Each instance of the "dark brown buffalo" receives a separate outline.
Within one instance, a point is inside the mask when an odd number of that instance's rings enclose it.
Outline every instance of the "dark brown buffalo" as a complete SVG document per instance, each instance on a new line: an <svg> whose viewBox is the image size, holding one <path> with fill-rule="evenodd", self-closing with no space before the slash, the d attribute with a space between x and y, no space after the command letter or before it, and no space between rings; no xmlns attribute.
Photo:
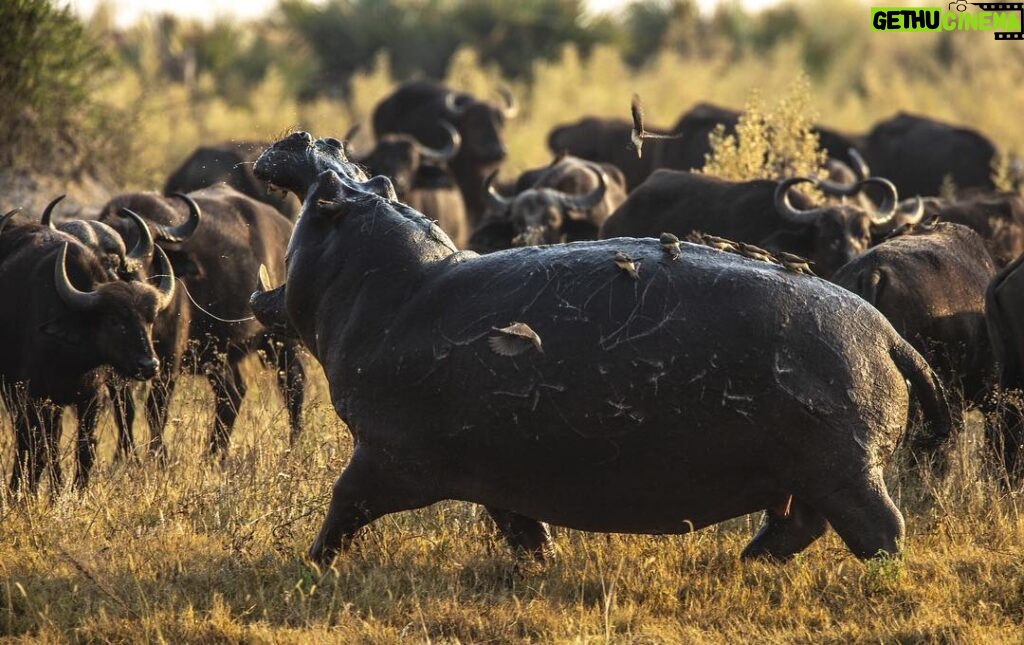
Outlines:
<svg viewBox="0 0 1024 645"><path fill-rule="evenodd" d="M656 149L667 142L660 140L652 140L644 145L650 154L639 157L630 145L631 123L625 119L613 118L584 117L577 122L557 126L548 135L548 148L556 155L567 154L591 161L610 164L620 169L625 179L627 192L631 191L641 184L652 172L651 159L658 156ZM663 129L647 127L651 132L664 133Z"/></svg>
<svg viewBox="0 0 1024 645"><path fill-rule="evenodd" d="M953 407L957 415L963 404L981 404L994 381L995 365L985 321L985 291L997 271L981 237L969 228L957 224L939 223L888 240L866 251L832 275L833 282L859 295L884 314L898 332L925 356L958 400Z"/></svg>
<svg viewBox="0 0 1024 645"><path fill-rule="evenodd" d="M1000 403L997 424L989 427L990 435L999 458L1005 467L1011 483L1017 488L1024 480L1024 402L1020 401L1024 393L1024 267L1024 255L1021 255L996 275L989 285L986 295L986 316L990 338L999 370L999 389L1006 395Z"/></svg>
<svg viewBox="0 0 1024 645"><path fill-rule="evenodd" d="M172 335L165 351L173 352L175 365L162 372L146 404L154 450L161 450L167 406L175 387L181 363L206 376L214 391L217 410L209 444L211 452L225 452L246 388L239 366L241 360L254 351L263 350L276 368L278 384L287 403L292 441L299 437L305 376L294 339L277 338L252 318L248 300L258 268L262 263L277 280L284 275L284 251L292 223L276 210L229 187L218 186L189 194L196 207L190 212L182 200L145 192L117 196L102 209L99 219L117 228L130 245L137 236L119 215L125 208L146 218L192 302L187 308L190 357L181 358L177 335ZM203 212L201 222L195 213Z"/></svg>
<svg viewBox="0 0 1024 645"><path fill-rule="evenodd" d="M76 487L86 486L94 456L94 434L104 378L102 366L110 366L125 378L150 379L160 367L151 340L152 325L160 309L166 306L175 288L167 259L160 254L163 276L156 287L112 280L99 258L70 235L35 224L10 223L10 216L0 219L0 344L6 349L0 353L0 392L14 425L16 442L10 488L35 490L47 465L54 491L63 485L58 452L63 406L76 405L78 416Z"/></svg>
<svg viewBox="0 0 1024 645"><path fill-rule="evenodd" d="M1005 267L1024 252L1024 198L1015 193L994 193L959 199L952 201L936 198L924 198L925 217L964 225L972 229L982 237L997 267Z"/></svg>
<svg viewBox="0 0 1024 645"><path fill-rule="evenodd" d="M58 224L51 218L59 197L46 208L42 220L43 224L63 231L75 237L100 257L112 279L147 282L165 272L151 265L156 247L147 223L136 213L126 208L116 214L135 222L134 246L128 251L118 230L99 220L80 219L64 220ZM164 458L165 450L162 440L162 430L166 424L168 400L187 348L192 306L184 289L176 289L167 306L162 309L154 322L152 335L155 351L160 360L160 370L152 382L146 402L146 415L151 432L150 451ZM135 450L133 431L135 409L130 384L114 376L108 386L115 413L115 422L118 428L118 457L129 457ZM199 225L201 214L198 205L186 195L176 194L189 208L189 221L177 229L160 228L163 236L187 237ZM166 257L161 249L160 257Z"/></svg>
<svg viewBox="0 0 1024 645"><path fill-rule="evenodd" d="M354 454L333 489L331 505L309 557L326 565L359 528L384 515L452 498L485 505L513 544L539 554L548 546L543 521L584 530L637 533L682 533L765 508L769 519L743 554L788 559L833 527L859 558L899 551L903 520L887 494L881 468L907 424L908 378L934 429L922 443L940 442L949 433L949 412L938 380L921 357L873 307L837 286L769 264L686 243L670 254L655 240L624 239L514 249L482 256L457 250L436 225L397 201L386 177L354 182L341 154L317 160L296 151L290 138L266 150L255 166L256 174L307 197L292 236L284 300L287 318L325 369L335 409L354 435ZM332 165L312 184L285 182ZM312 161L307 171L278 174L273 170ZM639 273L623 271L618 258L635 260Z"/></svg>
<svg viewBox="0 0 1024 645"><path fill-rule="evenodd" d="M455 91L437 82L425 80L413 80L401 84L395 91L376 106L373 115L373 128L377 139L388 133L402 133L411 135L426 146L440 150L446 145L448 136L439 125L443 121L453 124L463 140L460 150L450 165L463 197L470 225L474 227L484 213L485 204L482 195L482 188L486 179L506 159L507 151L502 138L505 121L515 115L516 109L510 95L506 93L503 106L481 100L469 94Z"/></svg>
<svg viewBox="0 0 1024 645"><path fill-rule="evenodd" d="M255 199L271 205L292 220L298 214L300 205L294 197L280 191L276 191L254 177L252 171L252 163L261 151L266 147L266 143L247 141L230 141L207 146L201 146L194 150L168 178L164 187L164 194L193 192L222 182Z"/></svg>
<svg viewBox="0 0 1024 645"><path fill-rule="evenodd" d="M994 190L992 165L997 153L995 145L987 137L972 129L955 126L926 117L901 112L887 120L877 123L867 136L864 153L874 172L891 180L901 194L929 196L939 195L946 177L950 178L958 189Z"/></svg>
<svg viewBox="0 0 1024 645"><path fill-rule="evenodd" d="M371 152L361 155L348 148L347 151L353 161L365 167L374 175L384 175L391 179L400 200L437 222L450 236L459 248L465 248L469 240L469 233L462 196L447 166L457 154L461 145L461 137L448 122L441 122L441 126L450 137L442 149L428 148L408 134L388 134L381 137Z"/></svg>
<svg viewBox="0 0 1024 645"><path fill-rule="evenodd" d="M488 181L487 186L489 204L485 218L472 237L472 248L480 252L489 252L517 246L548 244L596 239L602 223L626 199L625 182L622 172L609 164L596 164L573 157L560 157L545 168L525 172L516 183L515 195L505 198Z"/></svg>
<svg viewBox="0 0 1024 645"><path fill-rule="evenodd" d="M813 180L801 178L788 179L782 182L763 180L732 182L705 175L659 169L629 197L605 222L601 231L601 239L617 237L656 237L663 231L682 237L697 231L763 247L771 251L784 251L812 259L817 274L826 277L870 247L872 227L885 226L895 216L897 195L891 185L879 178L863 180L846 192L851 194L870 184L884 189L886 198L876 211L852 204L828 204L816 207L803 195L790 190L795 185ZM819 186L832 190L830 183L820 182Z"/></svg>

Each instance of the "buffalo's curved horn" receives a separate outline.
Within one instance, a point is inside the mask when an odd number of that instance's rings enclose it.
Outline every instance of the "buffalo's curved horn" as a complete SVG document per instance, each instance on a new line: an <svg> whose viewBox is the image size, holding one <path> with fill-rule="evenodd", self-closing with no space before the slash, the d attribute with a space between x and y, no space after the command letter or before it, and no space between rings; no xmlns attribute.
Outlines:
<svg viewBox="0 0 1024 645"><path fill-rule="evenodd" d="M581 195L562 194L560 201L563 207L570 210L582 211L586 211L596 207L603 201L607 189L605 176L602 170L597 166L593 164L587 164L586 167L597 176L598 185L592 192Z"/></svg>
<svg viewBox="0 0 1024 645"><path fill-rule="evenodd" d="M181 242L191 237L199 226L202 214L200 208L192 198L180 192L175 192L170 195L180 198L185 201L189 208L190 213L189 218L186 222L176 226L169 226L153 223L151 227L155 237L162 241L175 243L176 242Z"/></svg>
<svg viewBox="0 0 1024 645"><path fill-rule="evenodd" d="M512 201L504 197L494 188L493 183L499 171L495 169L487 178L484 185L484 190L488 205L488 208L492 208L499 211L508 208Z"/></svg>
<svg viewBox="0 0 1024 645"><path fill-rule="evenodd" d="M503 116L507 119L515 118L518 114L519 108L514 96L508 87L504 86L500 86L496 91L502 98L506 106L502 110Z"/></svg>
<svg viewBox="0 0 1024 645"><path fill-rule="evenodd" d="M462 115L466 109L465 105L459 106L458 101L461 95L450 90L445 96L444 101L444 105L446 113L449 115L456 118Z"/></svg>
<svg viewBox="0 0 1024 645"><path fill-rule="evenodd" d="M900 204L899 211L902 215L901 220L910 224L918 224L923 220L925 213L925 203L921 196L919 195L909 200L905 200Z"/></svg>
<svg viewBox="0 0 1024 645"><path fill-rule="evenodd" d="M100 294L93 292L84 292L79 290L71 284L66 269L66 257L68 249L68 243L64 243L60 250L54 266L54 283L59 296L66 305L75 310L82 311L90 311L99 305Z"/></svg>
<svg viewBox="0 0 1024 645"><path fill-rule="evenodd" d="M148 263L153 256L155 246L153 238L149 227L143 219L135 212L125 207L121 209L121 215L129 217L134 221L139 233L139 237L131 251L127 255L127 259Z"/></svg>
<svg viewBox="0 0 1024 645"><path fill-rule="evenodd" d="M805 210L796 209L790 201L789 194L790 189L799 184L806 183L817 184L816 180L806 177L792 177L779 182L776 187L774 195L774 203L777 213L784 219L793 223L804 225L812 223L827 209L822 207Z"/></svg>
<svg viewBox="0 0 1024 645"><path fill-rule="evenodd" d="M60 202L65 199L66 194L61 194L52 200L45 208L41 220L41 224L51 229L56 230L56 227L52 220L53 211Z"/></svg>
<svg viewBox="0 0 1024 645"><path fill-rule="evenodd" d="M456 156L461 146L461 137L455 128L451 124L443 120L439 122L441 127L447 132L449 139L444 148L440 149L432 149L417 142L417 148L421 156L434 160L444 162L448 162Z"/></svg>
<svg viewBox="0 0 1024 645"><path fill-rule="evenodd" d="M164 310L171 304L175 293L175 278L172 265L164 250L157 246L154 251L154 257L157 261L156 275L160 277L157 287L160 297L158 305L158 310Z"/></svg>
<svg viewBox="0 0 1024 645"><path fill-rule="evenodd" d="M890 222L897 213L898 199L898 193L894 184L890 181L884 178L878 177L870 177L857 183L858 192L862 191L867 185L876 185L883 189L884 195L882 202L874 211L868 211L873 224L878 225L884 225Z"/></svg>
<svg viewBox="0 0 1024 645"><path fill-rule="evenodd" d="M16 208L11 210L1 217L0 218L0 236L8 223L13 217L16 214L22 209Z"/></svg>
<svg viewBox="0 0 1024 645"><path fill-rule="evenodd" d="M851 162L850 167L858 177L858 179L863 180L871 176L870 168L867 163L857 149L852 147L848 149L848 155Z"/></svg>

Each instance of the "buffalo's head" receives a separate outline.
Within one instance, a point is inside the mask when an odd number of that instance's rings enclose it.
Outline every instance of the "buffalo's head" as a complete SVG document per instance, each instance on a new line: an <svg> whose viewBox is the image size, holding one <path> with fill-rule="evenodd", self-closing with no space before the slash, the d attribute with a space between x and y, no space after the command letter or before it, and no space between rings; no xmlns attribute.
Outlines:
<svg viewBox="0 0 1024 645"><path fill-rule="evenodd" d="M149 379L156 375L160 364L152 344L152 327L158 312L170 305L174 291L174 278L169 261L161 250L157 249L159 280L157 288L138 282L111 281L103 282L89 279L87 250L79 246L65 243L59 250L54 264L53 285L67 312L43 324L42 331L55 340L85 352L89 363L112 365L120 374L137 379ZM75 276L83 283L92 282L88 288L77 288L68 274L69 248L73 248L77 260L73 263Z"/></svg>
<svg viewBox="0 0 1024 645"><path fill-rule="evenodd" d="M594 188L585 194L570 194L542 185L546 179L543 174L534 183L534 187L525 190L510 198L502 197L492 185L496 172L491 174L484 186L488 203L488 215L477 236L478 240L502 237L507 238L506 244L496 243L497 247L506 246L509 241L513 246L528 246L596 238L598 229L589 212L603 203L607 187L607 179L602 169L595 164L586 163L584 167L594 178Z"/></svg>
<svg viewBox="0 0 1024 645"><path fill-rule="evenodd" d="M358 180L366 180L366 175L347 158L343 142L334 138L314 139L309 133L304 131L294 133L274 143L261 154L254 164L253 170L256 177L277 187L287 190L304 199L310 187L314 184L321 173L327 170L333 170L342 175Z"/></svg>
<svg viewBox="0 0 1024 645"><path fill-rule="evenodd" d="M825 181L818 182L806 177L788 178L778 183L774 197L775 209L788 226L790 235L794 231L802 238L807 249L807 254L815 263L820 275L826 277L870 247L873 230L890 227L897 214L898 198L895 186L887 180L873 177L862 180L851 186L842 186ZM877 187L884 195L878 208L868 208L850 203L829 204L802 210L792 206L789 192L793 187L803 183L811 183L833 196L852 196L871 186Z"/></svg>
<svg viewBox="0 0 1024 645"><path fill-rule="evenodd" d="M155 246L149 227L137 214L127 209L122 209L123 214L130 218L135 227L135 240L132 250L128 251L122 235L113 227L101 221L86 219L66 220L56 225L52 217L54 208L66 196L60 195L47 206L42 216L41 223L54 230L59 230L74 237L92 250L103 266L109 278L113 280L139 279L144 276L153 259Z"/></svg>
<svg viewBox="0 0 1024 645"><path fill-rule="evenodd" d="M507 149L502 139L503 130L506 119L514 117L518 111L512 95L506 90L502 90L503 106L479 100L466 93L450 92L444 98L444 111L446 119L454 124L463 139L462 155L475 162L486 165L499 163L507 157Z"/></svg>
<svg viewBox="0 0 1024 645"><path fill-rule="evenodd" d="M392 180L399 198L404 201L415 183L416 176L421 166L428 165L444 166L457 155L461 145L461 137L451 124L441 121L447 140L443 148L437 149L428 147L422 144L413 136L405 134L384 134L378 141L374 150L366 156L357 158L353 153L353 159L368 168L373 174L387 176Z"/></svg>

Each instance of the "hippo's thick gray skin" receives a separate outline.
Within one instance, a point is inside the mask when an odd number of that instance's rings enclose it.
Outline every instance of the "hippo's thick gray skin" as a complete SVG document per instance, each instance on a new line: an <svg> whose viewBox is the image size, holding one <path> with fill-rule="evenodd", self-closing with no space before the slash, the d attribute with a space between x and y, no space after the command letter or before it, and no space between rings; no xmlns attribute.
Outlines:
<svg viewBox="0 0 1024 645"><path fill-rule="evenodd" d="M859 558L898 551L904 523L883 486L882 467L907 425L908 378L932 428L927 443L949 436L949 412L939 383L925 362L864 300L821 280L701 246L683 244L676 260L655 241L626 238L506 251L484 256L457 251L438 226L396 201L387 180L340 176L330 169L309 182L310 170L335 166L348 173L342 154L303 133L274 144L255 165L256 174L307 198L289 245L285 316L325 368L335 408L355 437L353 458L336 483L327 517L309 555L313 561L326 564L359 528L386 514L454 499L486 505L512 543L541 554L547 544L541 521L584 530L638 533L681 533L767 508L767 521L743 554L785 559L802 550L832 525ZM525 322L543 341L510 358L492 351L490 339L513 322ZM614 263L616 251L630 255L640 266L637 280Z"/></svg>

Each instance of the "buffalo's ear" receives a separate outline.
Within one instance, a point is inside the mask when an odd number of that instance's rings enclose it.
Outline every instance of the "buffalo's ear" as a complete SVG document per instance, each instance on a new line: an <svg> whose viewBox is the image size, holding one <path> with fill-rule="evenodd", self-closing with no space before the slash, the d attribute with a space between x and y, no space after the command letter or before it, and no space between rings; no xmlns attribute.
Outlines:
<svg viewBox="0 0 1024 645"><path fill-rule="evenodd" d="M567 242L596 240L598 238L599 228L588 219L579 219L567 218L564 222L562 228L563 233Z"/></svg>
<svg viewBox="0 0 1024 645"><path fill-rule="evenodd" d="M83 332L81 320L77 316L71 315L63 315L46 322L39 326L39 330L45 335L51 338L70 345L75 345L80 344L83 340Z"/></svg>

